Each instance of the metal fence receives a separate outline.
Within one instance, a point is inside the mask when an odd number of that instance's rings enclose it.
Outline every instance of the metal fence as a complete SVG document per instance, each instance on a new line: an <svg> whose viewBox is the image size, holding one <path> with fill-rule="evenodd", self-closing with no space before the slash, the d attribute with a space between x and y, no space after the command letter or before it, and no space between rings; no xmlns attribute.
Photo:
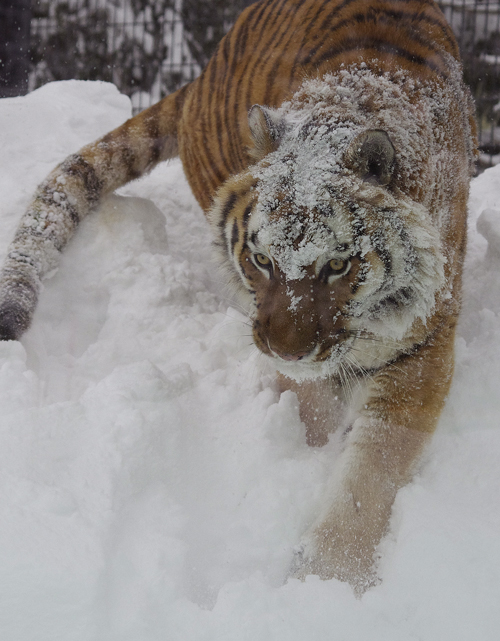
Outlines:
<svg viewBox="0 0 500 641"><path fill-rule="evenodd" d="M457 38L460 47L464 68L464 78L471 88L475 99L479 133L481 155L479 164L480 168L500 163L500 2L496 0L441 0L439 3Z"/></svg>
<svg viewBox="0 0 500 641"><path fill-rule="evenodd" d="M31 67L29 88L33 89L51 80L74 78L81 79L99 79L114 82L122 92L131 97L135 114L196 77L207 62L219 41L238 15L253 0L32 0L31 39Z"/></svg>
<svg viewBox="0 0 500 641"><path fill-rule="evenodd" d="M131 97L135 113L155 102L181 85L195 78L200 70L189 50L185 36L179 8L169 0L155 1L151 3L123 0L54 0L50 1L36 0L32 5L31 34L31 67L29 86L31 90L49 81L73 78L80 79L103 80L115 83L121 91Z"/></svg>
<svg viewBox="0 0 500 641"><path fill-rule="evenodd" d="M100 79L114 82L122 91L130 96L136 113L198 75L224 32L228 29L238 13L253 0L33 0L31 26L31 68L29 85L30 90L50 80L69 78ZM483 167L500 161L500 0L441 0L440 5L457 36L464 63L464 76L471 88L476 101L482 153L480 163Z"/></svg>

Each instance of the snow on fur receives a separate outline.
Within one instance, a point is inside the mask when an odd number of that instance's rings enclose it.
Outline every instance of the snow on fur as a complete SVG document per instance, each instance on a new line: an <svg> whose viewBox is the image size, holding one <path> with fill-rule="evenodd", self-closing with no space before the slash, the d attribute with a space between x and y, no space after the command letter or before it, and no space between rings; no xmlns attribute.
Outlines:
<svg viewBox="0 0 500 641"><path fill-rule="evenodd" d="M426 187L441 179L435 163L440 152L442 124L437 125L439 114L447 111L447 103L456 99L454 83L459 83L457 62L449 60L456 76L443 88L421 87L402 71L394 75L376 75L363 65L350 67L320 80L306 81L290 102L272 112L272 119L283 133L277 150L265 157L251 172L258 180L258 203L249 228L257 232L260 244L273 258L290 281L301 279L305 275L304 267L331 258L340 247L347 246L349 250L346 255L365 254L381 243L392 259L393 276L385 281L372 269L367 276L367 286L352 309L357 318L356 328L401 340L417 317L424 321L433 310L436 293L444 286L443 266L446 260L441 248L440 231L449 217L448 211L430 212L431 190ZM418 192L424 195L422 203L368 184L347 168L345 159L358 136L368 130L380 130L387 133L396 150L398 174L408 188L418 187ZM397 313L380 304L385 297L396 296L402 290L410 293L412 305L400 306ZM356 236L355 228L372 228L372 235ZM420 184L415 185L414 167L421 168ZM285 202L286 217L274 214ZM354 204L349 213L346 206L350 203ZM379 220L375 230L371 221Z"/></svg>

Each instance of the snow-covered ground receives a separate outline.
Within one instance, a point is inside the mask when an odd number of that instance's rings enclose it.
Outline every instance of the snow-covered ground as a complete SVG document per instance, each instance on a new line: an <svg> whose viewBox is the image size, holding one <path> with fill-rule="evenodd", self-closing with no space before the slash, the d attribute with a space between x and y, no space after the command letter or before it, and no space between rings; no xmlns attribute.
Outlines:
<svg viewBox="0 0 500 641"><path fill-rule="evenodd" d="M212 263L208 227L176 161L162 166L107 201L96 214L85 221L64 256L60 270L45 285L33 325L21 342L0 343L0 640L13 641L498 641L500 630L500 165L472 181L469 253L465 271L464 309L456 346L457 364L453 387L435 439L414 482L398 493L389 534L381 544L380 583L357 601L347 584L313 578L283 582L294 548L320 504L334 451L307 447L293 394L277 395L272 374L251 343L249 325L227 297ZM46 85L26 97L0 100L0 249L1 257L35 186L60 159L122 122L130 112L129 102L112 85L71 81Z"/></svg>

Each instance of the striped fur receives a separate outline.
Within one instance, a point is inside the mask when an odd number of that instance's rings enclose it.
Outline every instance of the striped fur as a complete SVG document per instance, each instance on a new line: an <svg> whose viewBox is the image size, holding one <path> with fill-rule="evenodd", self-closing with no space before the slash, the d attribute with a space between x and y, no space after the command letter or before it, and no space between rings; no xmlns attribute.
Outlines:
<svg viewBox="0 0 500 641"><path fill-rule="evenodd" d="M40 186L19 226L0 277L0 338L18 338L30 324L43 276L57 265L58 257L80 221L111 191L150 170L156 164L179 153L192 190L210 220L220 261L230 281L249 309L256 346L276 364L280 389L290 389L298 395L309 444L322 445L336 428L342 436L343 448L325 505L298 548L291 574L303 578L308 572L349 581L359 594L374 582L373 553L387 526L395 493L409 478L437 423L450 384L453 367L453 337L460 304L461 271L465 248L466 206L475 150L475 127L470 95L462 83L458 49L452 32L433 0L260 0L245 10L198 79L61 163Z"/></svg>

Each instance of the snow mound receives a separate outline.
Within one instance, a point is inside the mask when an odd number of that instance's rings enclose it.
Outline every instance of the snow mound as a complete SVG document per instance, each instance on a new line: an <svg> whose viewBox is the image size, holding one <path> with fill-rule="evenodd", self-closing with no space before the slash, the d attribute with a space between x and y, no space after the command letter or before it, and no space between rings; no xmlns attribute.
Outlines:
<svg viewBox="0 0 500 641"><path fill-rule="evenodd" d="M228 300L212 263L208 225L189 191L179 162L170 162L106 201L95 215L86 220L65 253L59 271L46 283L32 327L20 343L0 343L0 637L12 641L216 641L288 641L350 639L381 641L478 639L496 641L500 624L500 465L500 394L500 167L488 170L472 184L469 252L464 275L464 305L457 341L456 375L439 430L415 481L398 494L389 533L381 544L380 583L357 601L348 586L337 581L323 582L314 577L282 584L294 549L320 505L334 454L333 448L308 449L294 394L276 394L273 377L252 345L247 319ZM130 103L109 84L70 81L46 86L26 97L0 100L1 143L1 256L34 187L58 161L130 116Z"/></svg>

